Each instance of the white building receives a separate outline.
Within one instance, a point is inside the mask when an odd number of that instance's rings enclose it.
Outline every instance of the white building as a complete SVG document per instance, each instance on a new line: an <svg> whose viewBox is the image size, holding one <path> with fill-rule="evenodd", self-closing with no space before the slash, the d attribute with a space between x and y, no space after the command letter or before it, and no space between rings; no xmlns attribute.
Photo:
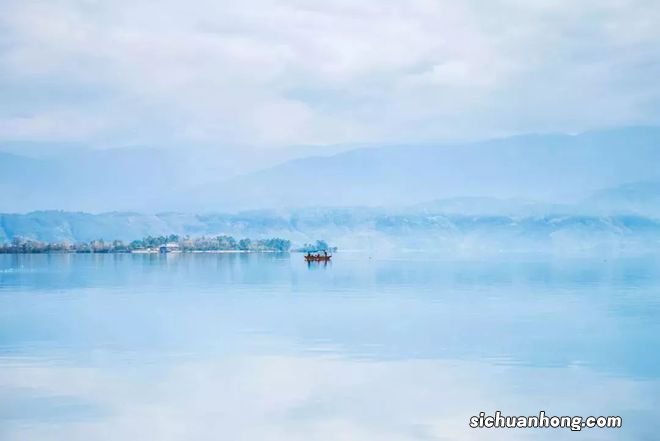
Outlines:
<svg viewBox="0 0 660 441"><path fill-rule="evenodd" d="M180 252L180 248L178 244L170 242L171 243L167 243L164 245L160 246L159 251L161 253L165 253Z"/></svg>

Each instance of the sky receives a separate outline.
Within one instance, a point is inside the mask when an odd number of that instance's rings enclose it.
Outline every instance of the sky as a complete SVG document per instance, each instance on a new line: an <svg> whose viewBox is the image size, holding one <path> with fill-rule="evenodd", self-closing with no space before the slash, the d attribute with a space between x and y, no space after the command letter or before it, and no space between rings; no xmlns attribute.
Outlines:
<svg viewBox="0 0 660 441"><path fill-rule="evenodd" d="M197 145L219 149L242 146L270 149L339 144L409 142L484 138L531 132L573 132L628 125L658 125L660 115L660 2L640 0L450 0L430 1L186 0L0 0L0 142L73 143L94 148L142 146L186 149Z"/></svg>

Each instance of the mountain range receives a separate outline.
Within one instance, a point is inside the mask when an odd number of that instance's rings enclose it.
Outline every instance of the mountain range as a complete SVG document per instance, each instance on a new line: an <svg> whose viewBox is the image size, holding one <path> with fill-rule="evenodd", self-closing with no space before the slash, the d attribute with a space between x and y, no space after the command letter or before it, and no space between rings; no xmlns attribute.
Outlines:
<svg viewBox="0 0 660 441"><path fill-rule="evenodd" d="M274 159L263 157L246 166L236 156L194 152L185 155L153 149L92 150L67 148L47 156L0 153L0 212L0 243L23 237L45 241L133 240L149 235L220 235L259 238L279 236L298 244L323 238L343 248L377 249L397 248L461 250L537 249L652 250L660 247L660 128L629 128L572 135L530 135L457 145L420 145L372 146L313 157L300 157L273 165Z"/></svg>
<svg viewBox="0 0 660 441"><path fill-rule="evenodd" d="M79 149L34 157L5 153L0 154L0 212L23 212L48 209L94 212L118 211L212 213L259 209L362 206L371 207L408 207L434 200L461 200L482 198L556 205L584 202L591 206L610 209L618 207L634 210L643 209L660 177L660 128L636 127L571 135L526 135L457 145L416 144L365 147L325 156L301 157L273 165L274 159L265 160L256 152L250 166L241 165L235 153L197 154L137 148L94 151ZM631 205L625 185L643 199ZM646 195L640 195L639 183L647 183Z"/></svg>
<svg viewBox="0 0 660 441"><path fill-rule="evenodd" d="M296 246L322 238L344 249L425 249L457 251L487 251L510 250L520 251L557 250L636 252L656 250L660 245L660 213L652 214L638 198L634 198L644 210L611 208L617 204L620 193L634 194L632 185L599 192L579 204L554 205L524 200L487 198L458 198L434 201L402 208L373 208L367 207L282 209L224 213L189 214L172 212L156 214L114 212L98 214L58 211L41 211L24 214L0 214L0 242L7 242L16 238L31 239L49 242L77 242L97 239L129 241L151 235L211 236L220 235L257 238L282 237L293 241ZM641 193L655 202L659 194L650 191L647 183L640 183Z"/></svg>

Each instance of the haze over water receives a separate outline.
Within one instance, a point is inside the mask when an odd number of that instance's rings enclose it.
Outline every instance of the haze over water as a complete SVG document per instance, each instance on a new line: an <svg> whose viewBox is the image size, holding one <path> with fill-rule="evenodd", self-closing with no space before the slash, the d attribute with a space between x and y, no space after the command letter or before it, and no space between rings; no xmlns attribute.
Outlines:
<svg viewBox="0 0 660 441"><path fill-rule="evenodd" d="M526 256L455 260L427 254L409 253L384 257L339 252L331 265L306 265L300 254L72 255L0 255L0 437L3 441L152 440L380 440L653 440L660 427L660 260L656 257L615 259ZM509 415L535 415L543 409L548 415L622 415L622 429L567 430L469 429L469 417L483 411L490 415L497 410Z"/></svg>

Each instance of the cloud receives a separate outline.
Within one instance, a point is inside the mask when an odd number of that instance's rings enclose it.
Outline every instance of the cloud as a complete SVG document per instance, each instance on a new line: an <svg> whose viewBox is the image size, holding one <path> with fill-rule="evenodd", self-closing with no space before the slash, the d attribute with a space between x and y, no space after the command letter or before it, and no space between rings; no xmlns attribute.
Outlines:
<svg viewBox="0 0 660 441"><path fill-rule="evenodd" d="M257 0L252 2L193 0L184 3L172 1L7 0L0 22L0 89L8 101L0 107L0 136L5 140L63 138L91 143L147 143L153 145L186 145L190 143L278 145L427 140L486 136L503 132L546 130L582 130L605 126L659 122L660 113L660 87L655 80L660 72L660 51L655 43L660 37L660 6L643 0L532 2L513 0L455 2L418 0L387 2L372 0L358 3L339 0L326 2ZM14 90L32 90L38 85L39 95L30 106ZM67 115L65 124L39 124L26 122L60 119ZM90 93L81 103L80 89ZM93 124L74 123L93 119Z"/></svg>
<svg viewBox="0 0 660 441"><path fill-rule="evenodd" d="M14 140L38 140L42 139L54 141L68 140L73 132L80 137L90 136L104 129L104 122L98 120L93 116L86 116L76 112L71 112L68 108L48 114L41 114L25 116L8 117L0 120L0 138L8 138Z"/></svg>

